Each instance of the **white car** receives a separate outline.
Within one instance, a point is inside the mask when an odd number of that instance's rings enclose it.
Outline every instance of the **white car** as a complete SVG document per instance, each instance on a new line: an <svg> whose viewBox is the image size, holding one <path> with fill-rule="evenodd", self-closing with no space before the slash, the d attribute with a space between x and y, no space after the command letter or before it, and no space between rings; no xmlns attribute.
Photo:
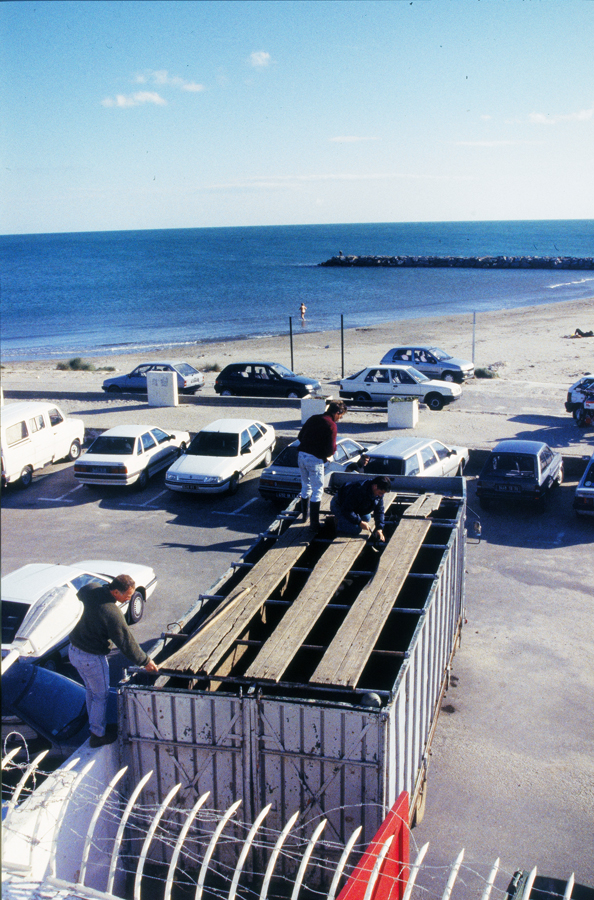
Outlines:
<svg viewBox="0 0 594 900"><path fill-rule="evenodd" d="M249 419L230 418L217 420L204 428L195 436L187 450L167 471L165 483L170 490L200 493L235 493L242 478L258 465L269 466L276 441L274 427Z"/></svg>
<svg viewBox="0 0 594 900"><path fill-rule="evenodd" d="M88 583L107 585L119 574L128 574L135 580L136 588L131 600L120 607L130 623L138 622L142 617L145 603L158 584L154 570L149 566L120 561L98 560L86 560L71 565L39 564L26 565L3 577L1 582L2 604L2 660L13 650L18 650L21 658L40 661L53 667L60 657L66 654L67 638L82 613L82 604L75 594Z"/></svg>
<svg viewBox="0 0 594 900"><path fill-rule="evenodd" d="M158 471L169 466L190 443L190 434L184 431L166 431L155 426L123 425L109 429L97 438L74 466L74 477L86 485L117 486L126 486L135 484L138 489L144 489L150 477Z"/></svg>
<svg viewBox="0 0 594 900"><path fill-rule="evenodd" d="M469 449L461 446L449 447L438 440L408 437L388 439L366 453L368 461L364 469L365 475L399 475L427 477L432 476L447 476L462 475L469 458Z"/></svg>
<svg viewBox="0 0 594 900"><path fill-rule="evenodd" d="M380 402L387 403L391 396L409 396L424 402L431 410L441 410L443 406L459 399L461 395L460 385L430 379L411 366L401 365L379 365L372 367L368 367L341 381L339 395L343 400L353 400L359 403Z"/></svg>
<svg viewBox="0 0 594 900"><path fill-rule="evenodd" d="M286 447L262 473L259 483L259 492L263 498L285 506L300 493L301 485L301 478L298 464L299 442L295 441ZM358 471L360 460L371 448L377 446L375 442L364 445L350 438L342 438L337 441L337 449L331 461L324 464L324 484L328 485L332 472Z"/></svg>

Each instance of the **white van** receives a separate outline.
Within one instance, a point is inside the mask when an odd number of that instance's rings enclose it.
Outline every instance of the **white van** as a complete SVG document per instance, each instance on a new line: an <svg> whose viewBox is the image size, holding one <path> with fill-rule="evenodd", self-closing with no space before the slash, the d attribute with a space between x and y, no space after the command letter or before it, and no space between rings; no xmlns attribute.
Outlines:
<svg viewBox="0 0 594 900"><path fill-rule="evenodd" d="M50 463L62 459L76 460L80 455L85 431L83 420L66 417L54 403L38 401L7 404L0 409L0 438L2 473L2 486L19 481L23 487L30 486L34 471Z"/></svg>

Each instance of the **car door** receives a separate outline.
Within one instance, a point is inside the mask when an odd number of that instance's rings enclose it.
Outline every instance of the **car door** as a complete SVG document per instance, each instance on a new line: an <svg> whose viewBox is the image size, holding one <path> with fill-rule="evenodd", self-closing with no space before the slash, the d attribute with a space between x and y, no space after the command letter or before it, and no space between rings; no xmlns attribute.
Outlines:
<svg viewBox="0 0 594 900"><path fill-rule="evenodd" d="M142 468L148 468L149 476L160 468L159 450L157 442L149 430L141 435L138 449L142 451L140 454L144 461Z"/></svg>
<svg viewBox="0 0 594 900"><path fill-rule="evenodd" d="M420 398L425 395L421 385L413 379L413 378L405 369L391 369L392 393L399 396L410 396Z"/></svg>
<svg viewBox="0 0 594 900"><path fill-rule="evenodd" d="M364 379L365 383L365 388L373 400L386 402L393 392L389 369L385 368L373 368L368 371Z"/></svg>
<svg viewBox="0 0 594 900"><path fill-rule="evenodd" d="M260 463L266 453L266 442L263 431L261 429L255 422L248 428L252 441L252 446L253 464L251 468Z"/></svg>
<svg viewBox="0 0 594 900"><path fill-rule="evenodd" d="M457 471L460 464L460 459L457 453L452 453L451 455L450 449L438 441L434 441L432 444L433 449L437 456L441 467L441 474L445 476L454 475Z"/></svg>
<svg viewBox="0 0 594 900"><path fill-rule="evenodd" d="M239 451L240 455L239 460L239 469L244 474L250 471L256 465L256 456L254 447L249 428L247 428L240 433Z"/></svg>
<svg viewBox="0 0 594 900"><path fill-rule="evenodd" d="M173 462L179 456L179 449L174 441L172 440L171 435L159 428L153 428L151 433L157 443L158 447L155 456L159 461L159 467L161 468Z"/></svg>
<svg viewBox="0 0 594 900"><path fill-rule="evenodd" d="M126 386L122 389L133 392L147 392L147 373L151 368L151 366L147 364L139 366L127 375Z"/></svg>
<svg viewBox="0 0 594 900"><path fill-rule="evenodd" d="M428 445L420 450L420 457L422 465L422 470L421 474L424 476L440 476L442 473L442 466L436 454L431 445Z"/></svg>
<svg viewBox="0 0 594 900"><path fill-rule="evenodd" d="M60 458L57 453L59 448L56 445L53 430L50 426L49 419L47 413L41 413L28 419L25 427L28 432L31 439L31 451L33 455L34 468L39 468L56 459Z"/></svg>

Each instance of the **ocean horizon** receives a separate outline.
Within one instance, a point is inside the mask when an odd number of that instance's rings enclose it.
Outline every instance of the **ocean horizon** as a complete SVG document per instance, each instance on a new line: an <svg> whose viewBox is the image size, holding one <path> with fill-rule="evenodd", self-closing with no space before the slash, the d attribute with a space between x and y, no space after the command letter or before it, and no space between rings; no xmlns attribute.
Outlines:
<svg viewBox="0 0 594 900"><path fill-rule="evenodd" d="M536 221L530 222L400 223L243 227L16 235L1 236L2 275L0 352L4 361L102 356L169 347L188 349L211 342L288 333L290 321L299 326L299 306L303 301L307 308L306 328L312 332L340 328L341 315L347 328L375 325L386 321L518 307L594 297L594 272L570 270L417 269L328 269L318 265L341 251L346 255L471 256L558 256L591 257L594 252L594 220Z"/></svg>

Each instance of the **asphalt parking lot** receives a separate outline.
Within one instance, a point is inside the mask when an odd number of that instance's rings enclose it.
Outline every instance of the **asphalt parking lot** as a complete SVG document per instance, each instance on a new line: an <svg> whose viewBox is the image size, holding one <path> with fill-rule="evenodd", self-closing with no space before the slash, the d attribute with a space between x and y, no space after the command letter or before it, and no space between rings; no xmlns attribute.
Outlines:
<svg viewBox="0 0 594 900"><path fill-rule="evenodd" d="M579 883L594 884L594 738L592 724L594 669L591 659L594 519L577 518L572 509L575 478L554 492L544 512L525 506L494 505L487 513L478 508L473 477L467 478L469 523L481 519L481 539L468 534L467 621L433 742L425 820L412 833L417 845L430 840L429 866L449 865L464 845L467 865L484 874L497 855L503 860L499 888L515 868L537 865L540 873L565 878L574 870ZM273 521L277 511L257 494L259 470L249 474L234 497L194 497L167 491L162 472L142 491L85 488L75 481L70 464L59 464L37 473L28 491L10 487L2 494L2 574L30 562L73 562L90 557L149 563L160 579L141 622L134 626L137 638L146 649L195 602ZM113 665L114 681L120 669Z"/></svg>

